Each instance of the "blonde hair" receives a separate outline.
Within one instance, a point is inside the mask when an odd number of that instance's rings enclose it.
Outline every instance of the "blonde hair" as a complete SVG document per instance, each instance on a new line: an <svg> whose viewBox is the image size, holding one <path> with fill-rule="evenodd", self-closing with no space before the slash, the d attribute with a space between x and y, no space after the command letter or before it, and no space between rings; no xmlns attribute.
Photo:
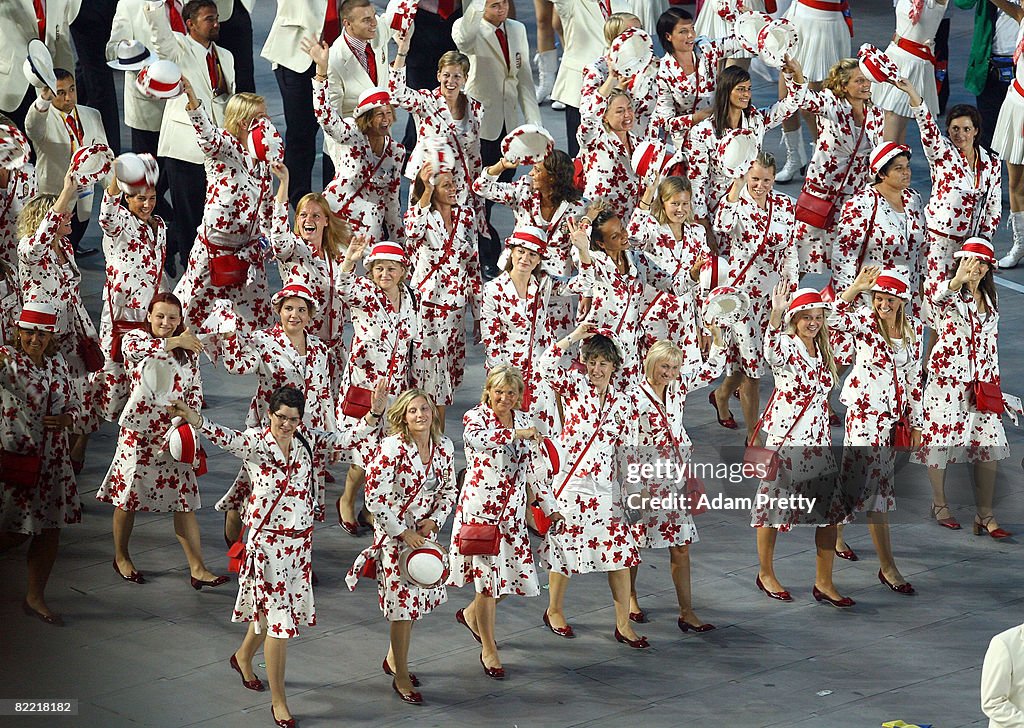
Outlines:
<svg viewBox="0 0 1024 728"><path fill-rule="evenodd" d="M362 134L367 135L371 125L371 120L374 115L385 107L382 106L373 108L363 113L359 116L355 118L356 126ZM386 107L391 109L394 116L394 105L389 105Z"/></svg>
<svg viewBox="0 0 1024 728"><path fill-rule="evenodd" d="M352 237L352 233L350 225L333 213L326 199L321 193L310 192L303 196L296 206L294 231L297 236L300 232L300 224L297 218L307 204L314 203L321 207L327 219L327 223L322 241L322 246L328 258L335 261L341 261L344 256L344 251Z"/></svg>
<svg viewBox="0 0 1024 728"><path fill-rule="evenodd" d="M676 176L671 176L663 179L658 186L655 196L651 203L650 214L660 223L667 226L670 222L664 208L664 203L676 195L685 192L690 192L692 201L692 184L688 178ZM684 222L691 225L694 221L692 207Z"/></svg>
<svg viewBox="0 0 1024 728"><path fill-rule="evenodd" d="M386 415L389 428L389 434L398 434L407 442L412 442L406 418L408 408L415 399L422 398L427 402L432 414L432 419L430 429L430 438L433 443L439 442L443 435L442 425L437 407L430 395L422 389L410 388L401 393L395 401L389 408Z"/></svg>
<svg viewBox="0 0 1024 728"><path fill-rule="evenodd" d="M525 385L522 373L518 368L506 364L502 364L493 368L488 372L482 392L481 401L484 404L490 405L489 389L502 386L511 386L517 389L520 394L524 393Z"/></svg>
<svg viewBox="0 0 1024 728"><path fill-rule="evenodd" d="M833 353L829 341L829 333L827 321L823 321L822 325L815 337L815 343L824 363L832 375L833 381L833 387L838 381L838 372ZM807 309L796 312L792 315L786 332L795 335L798 319L808 314L808 312L815 309ZM825 309L825 305L819 308Z"/></svg>
<svg viewBox="0 0 1024 728"><path fill-rule="evenodd" d="M855 58L845 58L838 61L831 67L823 83L823 88L831 91L837 97L844 100L848 100L846 87L854 70L859 68L859 61ZM870 98L864 101L866 107L871 105Z"/></svg>
<svg viewBox="0 0 1024 728"><path fill-rule="evenodd" d="M400 262L387 259L379 259L372 261L366 265L366 277L372 280L373 278L373 270L378 265L387 262L393 263L403 268L402 278L398 281L400 287L405 282L408 276L409 267Z"/></svg>
<svg viewBox="0 0 1024 728"><path fill-rule="evenodd" d="M907 302L894 296L900 300L900 308L896 318L896 323L899 329L902 333L902 338L904 345L908 347L913 344L916 338L913 328L910 323L906 313L906 306ZM883 293L878 291L871 291L872 314L878 331L889 345L893 346L893 341L889 334L887 329L877 311L874 307L874 298L876 294Z"/></svg>
<svg viewBox="0 0 1024 728"><path fill-rule="evenodd" d="M470 71L471 65L470 58L466 55L456 50L452 50L444 53L439 59L437 69L439 73L447 66L452 65L460 67L464 74L468 75Z"/></svg>
<svg viewBox="0 0 1024 728"><path fill-rule="evenodd" d="M53 207L57 200L57 195L39 194L34 197L24 206L19 214L17 222L17 234L19 239L35 236L46 215Z"/></svg>
<svg viewBox="0 0 1024 728"><path fill-rule="evenodd" d="M225 130L237 139L244 141L251 125L252 121L266 111L265 97L249 92L241 92L233 95L228 101L225 108L223 126Z"/></svg>
<svg viewBox="0 0 1024 728"><path fill-rule="evenodd" d="M632 97L628 92L620 88L617 87L612 89L606 98L605 114L603 115L606 117L613 101L619 97L624 97L631 108L632 108ZM603 117L602 124L606 131L610 129L607 120Z"/></svg>
<svg viewBox="0 0 1024 728"><path fill-rule="evenodd" d="M603 29L604 36L607 46L610 46L615 39L625 31L629 23L634 21L640 23L640 19L634 14L626 12L617 12L610 15L604 24Z"/></svg>
<svg viewBox="0 0 1024 728"><path fill-rule="evenodd" d="M644 373L649 382L652 380L656 369L659 365L666 361L682 363L684 357L683 352L679 347L669 340L658 340L649 350L644 362Z"/></svg>

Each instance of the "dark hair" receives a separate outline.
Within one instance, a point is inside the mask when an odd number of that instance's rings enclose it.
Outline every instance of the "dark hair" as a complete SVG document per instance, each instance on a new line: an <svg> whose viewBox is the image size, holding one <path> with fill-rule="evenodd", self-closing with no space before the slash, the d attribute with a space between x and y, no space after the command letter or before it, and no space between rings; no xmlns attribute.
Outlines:
<svg viewBox="0 0 1024 728"><path fill-rule="evenodd" d="M609 206L601 209L591 218L591 245L597 245L598 249L604 251L604 236L601 228L612 219L616 219L619 215Z"/></svg>
<svg viewBox="0 0 1024 728"><path fill-rule="evenodd" d="M275 415L282 406L292 407L298 410L300 418L304 415L304 411L306 399L302 392L296 388L291 386L283 386L274 391L269 400L269 407L268 412Z"/></svg>
<svg viewBox="0 0 1024 728"><path fill-rule="evenodd" d="M954 119L962 117L968 117L978 132L975 137L973 144L976 149L980 147L980 142L983 126L982 117L977 107L967 104L956 104L946 112L946 130L948 136L949 128Z"/></svg>
<svg viewBox="0 0 1024 728"><path fill-rule="evenodd" d="M875 181L878 182L889 173L891 166L901 157L906 157L907 161L909 162L912 156L912 152L908 149L895 155L884 164L875 175Z"/></svg>
<svg viewBox="0 0 1024 728"><path fill-rule="evenodd" d="M363 7L371 6L370 0L343 0L340 5L339 16L344 19L349 19L352 10ZM329 0L329 2L333 2L337 0Z"/></svg>
<svg viewBox="0 0 1024 728"><path fill-rule="evenodd" d="M74 80L75 78L74 74L70 71L66 69L62 68L54 68L54 76L56 81L61 81L69 79Z"/></svg>
<svg viewBox="0 0 1024 728"><path fill-rule="evenodd" d="M744 82L749 82L751 78L748 72L739 66L728 66L718 75L713 103L712 121L716 137L721 138L726 130L730 128L728 124L730 105L730 96L735 87ZM749 116L750 109L743 111Z"/></svg>
<svg viewBox="0 0 1024 728"><path fill-rule="evenodd" d="M612 339L606 336L600 334L597 334L584 341L581 347L581 357L584 362L595 357L600 356L613 364L614 370L618 370L622 363L622 356L618 348Z"/></svg>
<svg viewBox="0 0 1024 728"><path fill-rule="evenodd" d="M206 8L213 7L216 11L217 7L215 0L188 0L183 7L181 13L182 19L186 22L194 20L200 11Z"/></svg>
<svg viewBox="0 0 1024 728"><path fill-rule="evenodd" d="M581 191L575 187L574 180L575 169L573 161L566 152L555 148L544 158L542 166L551 178L551 192L552 200L556 206L564 202L575 202L581 199Z"/></svg>
<svg viewBox="0 0 1024 728"><path fill-rule="evenodd" d="M659 41L664 51L669 54L672 53L672 46L667 40L667 36L673 32L677 24L682 21L688 21L693 22L693 15L681 8L677 7L671 7L660 15L656 23L656 33Z"/></svg>
<svg viewBox="0 0 1024 728"><path fill-rule="evenodd" d="M178 336L185 330L184 313L181 301L171 292L165 291L157 293L153 296L147 309L147 313L152 314L155 305L163 303L175 306L182 315L182 320L172 333L172 336ZM179 348L172 350L172 354L178 363L185 363L191 353ZM152 336L152 325L149 323L149 332Z"/></svg>

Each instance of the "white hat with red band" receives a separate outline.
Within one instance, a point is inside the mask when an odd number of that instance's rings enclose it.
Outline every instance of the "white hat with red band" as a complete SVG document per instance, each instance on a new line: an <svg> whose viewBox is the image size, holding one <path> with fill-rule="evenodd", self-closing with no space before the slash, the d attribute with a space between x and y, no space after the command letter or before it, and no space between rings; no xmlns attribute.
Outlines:
<svg viewBox="0 0 1024 728"><path fill-rule="evenodd" d="M727 130L719 142L718 147L718 159L725 175L733 179L741 177L747 173L760 152L761 146L761 140L757 133L750 129L744 128L740 129Z"/></svg>
<svg viewBox="0 0 1024 728"><path fill-rule="evenodd" d="M182 74L179 66L174 62L167 60L159 60L140 70L136 78L136 87L144 95L152 98L163 99L175 98L183 93Z"/></svg>
<svg viewBox="0 0 1024 728"><path fill-rule="evenodd" d="M354 113L354 117L357 118L375 109L392 105L391 97L387 90L379 87L370 87L363 92L358 98L357 104Z"/></svg>
<svg viewBox="0 0 1024 728"><path fill-rule="evenodd" d="M996 260L993 247L989 241L979 237L971 237L964 241L960 250L953 254L954 258L972 257L980 259L992 266L996 265Z"/></svg>
<svg viewBox="0 0 1024 728"><path fill-rule="evenodd" d="M426 148L424 162L431 165L431 184L436 184L439 174L453 172L455 160L455 153L451 146L441 136L429 136L423 142Z"/></svg>
<svg viewBox="0 0 1024 728"><path fill-rule="evenodd" d="M506 247L522 247L537 253L542 257L546 257L547 243L547 234L545 230L534 226L520 225L515 228L510 236L506 240Z"/></svg>
<svg viewBox="0 0 1024 728"><path fill-rule="evenodd" d="M114 162L114 156L110 147L104 144L95 144L79 148L73 156L71 161L72 177L79 186L85 186L97 183L110 172Z"/></svg>
<svg viewBox="0 0 1024 728"><path fill-rule="evenodd" d="M750 299L746 292L733 286L723 285L711 290L703 306L703 318L706 323L716 323L730 325L738 322L750 308Z"/></svg>
<svg viewBox="0 0 1024 728"><path fill-rule="evenodd" d="M877 83L892 82L899 77L899 69L892 60L876 47L870 44L863 44L858 51L859 68L870 81Z"/></svg>
<svg viewBox="0 0 1024 728"><path fill-rule="evenodd" d="M641 28L631 27L625 30L612 41L607 56L609 67L625 79L629 79L641 73L651 65L654 57L653 43L649 34Z"/></svg>
<svg viewBox="0 0 1024 728"><path fill-rule="evenodd" d="M142 42L134 39L121 39L115 49L116 59L107 62L108 66L116 70L131 71L138 71L158 60L158 56L147 48Z"/></svg>
<svg viewBox="0 0 1024 728"><path fill-rule="evenodd" d="M284 157L284 143L277 129L268 117L264 116L253 120L250 126L247 138L247 147L250 154L260 161L270 164L283 163Z"/></svg>
<svg viewBox="0 0 1024 728"><path fill-rule="evenodd" d="M175 417L172 421L172 428L166 433L165 438L167 449L173 459L179 462L191 465L195 464L199 455L199 438L196 429L179 417Z"/></svg>
<svg viewBox="0 0 1024 728"><path fill-rule="evenodd" d="M16 170L25 166L28 162L30 155L30 147L28 139L22 131L12 124L1 124L0 129L0 168L11 170Z"/></svg>
<svg viewBox="0 0 1024 728"><path fill-rule="evenodd" d="M909 280L907 275L903 270L897 269L883 269L869 291L871 292L878 292L895 296L905 301L909 301L911 297L911 292Z"/></svg>
<svg viewBox="0 0 1024 728"><path fill-rule="evenodd" d="M637 145L631 157L631 166L635 174L642 180L646 178L651 171L660 175L674 152L658 139L646 139Z"/></svg>
<svg viewBox="0 0 1024 728"><path fill-rule="evenodd" d="M732 271L728 259L720 256L716 256L711 258L703 263L700 270L699 277L699 283L700 287L703 292L709 292L721 286L730 285L732 278Z"/></svg>
<svg viewBox="0 0 1024 728"><path fill-rule="evenodd" d="M149 153L136 154L131 152L122 154L114 160L114 174L121 188L131 194L136 192L145 187L155 187L159 177L159 169L156 159Z"/></svg>
<svg viewBox="0 0 1024 728"><path fill-rule="evenodd" d="M888 141L878 145L872 150L870 158L870 168L874 174L879 174L881 170L891 159L902 154L909 156L911 155L911 149L907 146L896 142Z"/></svg>
<svg viewBox="0 0 1024 728"><path fill-rule="evenodd" d="M57 329L57 313L55 307L51 304L39 301L28 301L24 305L17 321L17 327L23 329L29 329L47 331L55 333Z"/></svg>
<svg viewBox="0 0 1024 728"><path fill-rule="evenodd" d="M45 43L38 39L33 39L28 42L27 51L27 57L23 65L23 73L31 85L37 88L49 88L56 94L56 80L52 56Z"/></svg>
<svg viewBox="0 0 1024 728"><path fill-rule="evenodd" d="M304 281L296 279L289 279L285 284L282 289L276 292L272 298L272 306L276 306L278 302L291 297L302 298L314 309L318 308L319 303L312 291Z"/></svg>
<svg viewBox="0 0 1024 728"><path fill-rule="evenodd" d="M785 63L785 59L795 51L798 43L798 34L792 23L784 19L770 21L761 28L757 35L759 56L766 65L776 68L781 68Z"/></svg>
<svg viewBox="0 0 1024 728"><path fill-rule="evenodd" d="M760 52L758 38L762 29L774 20L770 15L759 12L746 12L737 16L733 26L734 35L741 45L747 52L756 54Z"/></svg>
<svg viewBox="0 0 1024 728"><path fill-rule="evenodd" d="M501 146L502 156L509 161L518 165L533 165L540 164L555 147L555 140L548 131L539 125L531 124L524 124L517 127L504 137Z"/></svg>
<svg viewBox="0 0 1024 728"><path fill-rule="evenodd" d="M829 308L828 304L822 299L821 293L818 289L810 288L800 288L794 293L784 318L784 323L788 325L793 315L801 311L817 308Z"/></svg>
<svg viewBox="0 0 1024 728"><path fill-rule="evenodd" d="M367 267L372 263L376 261L392 261L400 263L404 266L408 266L406 255L404 248L398 243L390 241L381 241L372 247L364 262Z"/></svg>

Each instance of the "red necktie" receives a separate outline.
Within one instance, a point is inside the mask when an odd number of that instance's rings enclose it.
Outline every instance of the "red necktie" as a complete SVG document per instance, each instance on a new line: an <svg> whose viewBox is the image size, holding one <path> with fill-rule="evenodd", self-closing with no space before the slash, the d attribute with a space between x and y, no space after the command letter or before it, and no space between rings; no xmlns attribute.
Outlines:
<svg viewBox="0 0 1024 728"><path fill-rule="evenodd" d="M216 52L212 44L206 57L211 87L215 96L218 95L218 91L220 87L220 77Z"/></svg>
<svg viewBox="0 0 1024 728"><path fill-rule="evenodd" d="M777 4L776 0L765 0L765 9L766 13L770 14L774 14L777 10Z"/></svg>
<svg viewBox="0 0 1024 728"><path fill-rule="evenodd" d="M369 78L375 87L377 84L377 70L375 52L368 41L364 47L364 51L366 62L366 68Z"/></svg>
<svg viewBox="0 0 1024 728"><path fill-rule="evenodd" d="M70 114L65 117L65 123L68 128L73 153L82 146L84 134L74 114Z"/></svg>
<svg viewBox="0 0 1024 728"><path fill-rule="evenodd" d="M500 27L496 28L495 32L503 53L507 68L510 68L510 59L507 38L504 30Z"/></svg>
<svg viewBox="0 0 1024 728"><path fill-rule="evenodd" d="M602 12L604 19L606 20L612 15L611 0L600 0L600 8Z"/></svg>
<svg viewBox="0 0 1024 728"><path fill-rule="evenodd" d="M455 11L456 0L438 0L438 14L441 19L447 20Z"/></svg>
<svg viewBox="0 0 1024 728"><path fill-rule="evenodd" d="M178 8L175 0L166 0L166 3L168 11L169 21L173 31L178 32L183 34L187 34L187 30L184 23L182 16Z"/></svg>
<svg viewBox="0 0 1024 728"><path fill-rule="evenodd" d="M341 23L338 8L337 0L328 0L324 22L320 40L327 43L330 47L341 34Z"/></svg>
<svg viewBox="0 0 1024 728"><path fill-rule="evenodd" d="M33 0L37 20L38 30L38 38L45 43L46 39L46 17L45 0Z"/></svg>

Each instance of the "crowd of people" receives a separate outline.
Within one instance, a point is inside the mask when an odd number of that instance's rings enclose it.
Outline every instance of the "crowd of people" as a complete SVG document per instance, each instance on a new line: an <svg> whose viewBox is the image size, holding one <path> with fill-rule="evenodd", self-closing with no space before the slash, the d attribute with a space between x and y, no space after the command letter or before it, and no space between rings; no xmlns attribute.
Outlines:
<svg viewBox="0 0 1024 728"><path fill-rule="evenodd" d="M197 519L206 440L243 461L237 477L217 503L239 588L231 618L249 629L230 661L246 689L265 689L252 664L262 646L276 725L295 726L284 689L287 640L314 623L313 524L334 517L352 537L372 533L345 580L374 579L390 634L382 668L401 701L423 703L409 660L412 625L448 599L447 586L472 586L476 596L455 616L479 644L484 675L506 678L495 636L497 603L510 595L539 596L538 569L547 570L548 604L540 619L559 638L575 637L566 603L571 577L605 571L614 605L614 639L638 650L649 647L635 581L645 549L668 549L682 632L715 630L694 609L689 546L698 541L699 479L683 477L684 507L664 508L678 484L654 477L628 484L626 470L658 461L684 474L695 456L683 419L687 395L706 386L717 424L735 433L765 504L812 493L823 473L844 474L832 500L811 511L760 504L751 513L759 564L755 585L771 599L793 601L773 563L777 534L802 525L815 527L814 599L845 609L855 605L833 580L834 558L857 560L842 528L863 513L878 554L880 583L900 596L916 593L897 567L889 530L898 449L928 470L937 524L959 530L943 489L949 465L972 466L977 535L1007 538L993 511L997 463L1010 455L1001 415L1021 402L1000 388L996 270L1024 257L1024 65L1005 73L996 59L1024 48L1023 9L1009 0L964 0L988 26L992 72L1007 90L998 107L951 106L941 129L935 47L947 0L898 0L892 46L854 53L847 2L795 0L783 14L771 0L706 0L697 18L692 3L637 0L537 0L536 83L527 33L508 0L393 0L381 16L370 0L283 0L261 55L272 63L285 107L283 143L252 83L250 1L119 0L106 25L78 0L16 0L0 19L50 49L53 79L18 56L0 82L0 334L0 541L6 549L30 540L24 613L54 626L64 622L44 599L62 528L82 520L77 483L91 435L108 421L119 427L116 451L95 497L113 507L113 569L124 581L146 583L128 548L137 512L170 512L196 591L229 583L205 562ZM204 374L212 366L258 378L248 411L226 425L204 417ZM771 59L745 28L756 23L791 35L779 62L779 100L763 110L752 105L751 63ZM96 47L75 17L108 38L101 61L125 73L124 114L78 104L79 83L100 103L102 84L85 72ZM83 298L78 260L93 253L82 241L96 209L105 267L98 328ZM564 107L569 148L514 154L517 142L545 137L538 104ZM472 346L484 352L486 375L480 405L453 413ZM130 127L132 151L107 166L96 201L79 168L120 144L120 120ZM906 129L913 118L932 177L927 199L912 187ZM1008 167L1013 245L998 261L993 239L1002 218L1002 163ZM489 217L494 204L510 208L516 224L503 238ZM782 127L786 161L763 150L766 132ZM444 425L462 418L465 469ZM311 189L320 129L323 133L323 189ZM411 115L403 140L391 133L399 107ZM430 579L412 565L425 559L445 567ZM808 274L832 276L823 291L803 285ZM803 177L798 199L774 186ZM762 405L759 383L770 371L774 391ZM125 178L136 160L148 171L142 182ZM878 56L897 69L879 78ZM450 520L451 544L436 542ZM815 141L808 157L801 124ZM836 389L846 417L831 409Z"/></svg>

